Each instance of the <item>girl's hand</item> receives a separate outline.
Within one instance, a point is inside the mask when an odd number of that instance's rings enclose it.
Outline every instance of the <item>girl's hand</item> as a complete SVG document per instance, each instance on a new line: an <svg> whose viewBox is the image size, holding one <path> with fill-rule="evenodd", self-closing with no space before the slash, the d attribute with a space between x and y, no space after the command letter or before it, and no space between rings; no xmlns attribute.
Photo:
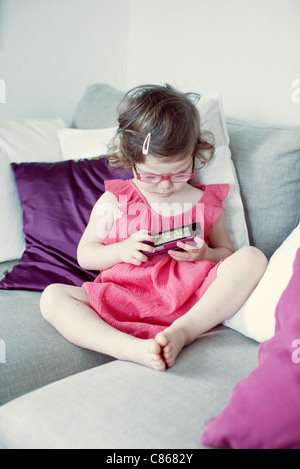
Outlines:
<svg viewBox="0 0 300 469"><path fill-rule="evenodd" d="M208 247L204 240L199 237L195 237L194 240L197 245L190 245L180 241L176 245L185 251L171 250L168 251L169 255L174 259L178 261L197 261L202 260L207 258L208 251Z"/></svg>
<svg viewBox="0 0 300 469"><path fill-rule="evenodd" d="M154 247L143 242L145 241L154 242L154 237L150 236L147 230L142 229L125 240L119 243L118 244L119 253L120 253L121 262L130 263L136 265L140 265L148 260L148 257L140 251L146 251L151 253L155 251Z"/></svg>

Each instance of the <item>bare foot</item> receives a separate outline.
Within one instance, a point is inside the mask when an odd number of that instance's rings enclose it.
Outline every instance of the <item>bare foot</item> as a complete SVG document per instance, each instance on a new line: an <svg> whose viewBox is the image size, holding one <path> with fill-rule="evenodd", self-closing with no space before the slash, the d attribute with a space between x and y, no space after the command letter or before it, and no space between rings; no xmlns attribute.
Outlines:
<svg viewBox="0 0 300 469"><path fill-rule="evenodd" d="M126 355L128 360L154 369L160 371L166 370L166 364L162 355L162 348L156 340L152 339L145 339L147 340L132 338L133 339L128 346Z"/></svg>
<svg viewBox="0 0 300 469"><path fill-rule="evenodd" d="M173 366L175 362L178 355L187 343L187 338L184 330L182 329L170 326L162 332L158 333L155 338L157 342L162 348L162 354L165 362L168 367Z"/></svg>

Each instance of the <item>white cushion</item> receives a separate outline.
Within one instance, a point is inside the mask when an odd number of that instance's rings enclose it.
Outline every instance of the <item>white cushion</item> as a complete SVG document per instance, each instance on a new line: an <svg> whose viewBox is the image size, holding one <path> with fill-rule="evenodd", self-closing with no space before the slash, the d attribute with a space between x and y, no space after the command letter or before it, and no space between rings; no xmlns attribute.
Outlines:
<svg viewBox="0 0 300 469"><path fill-rule="evenodd" d="M293 272L293 264L297 250L300 246L300 223L292 232L279 248L275 252L271 258L265 274L254 291L240 310L224 322L224 325L229 327L259 342L263 342L273 337L275 332L275 311L279 300L283 292L288 284Z"/></svg>
<svg viewBox="0 0 300 469"><path fill-rule="evenodd" d="M225 210L225 220L227 229L235 249L249 245L249 241L242 200L241 198L239 185L229 146L229 137L227 132L222 103L220 95L215 90L202 96L198 104L201 120L201 129L208 130L214 135L215 141L215 153L213 159L201 169L199 161L195 166L195 175L192 181L195 184L213 184L228 183L230 187L228 197L223 203Z"/></svg>
<svg viewBox="0 0 300 469"><path fill-rule="evenodd" d="M57 161L61 160L61 152L57 137L57 130L65 126L64 121L60 118L54 118L50 119L31 119L9 120L0 120L0 201L1 199L0 212L1 227L0 234L0 262L16 259L20 258L25 248L25 239L23 231L22 211L17 188L10 165L11 162L34 162L38 161L45 162Z"/></svg>
<svg viewBox="0 0 300 469"><path fill-rule="evenodd" d="M107 153L107 145L116 133L117 127L112 128L96 129L60 129L57 133L61 148L62 156L63 160L87 158L96 157Z"/></svg>

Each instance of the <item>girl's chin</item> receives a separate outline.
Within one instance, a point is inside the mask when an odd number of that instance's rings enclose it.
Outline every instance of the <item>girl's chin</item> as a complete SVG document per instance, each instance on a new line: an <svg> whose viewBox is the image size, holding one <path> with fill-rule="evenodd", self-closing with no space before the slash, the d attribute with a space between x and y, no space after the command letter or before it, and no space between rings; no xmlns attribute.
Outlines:
<svg viewBox="0 0 300 469"><path fill-rule="evenodd" d="M157 195L159 197L167 197L171 195L172 193L173 192L163 193L157 193L159 192L155 193L155 195Z"/></svg>

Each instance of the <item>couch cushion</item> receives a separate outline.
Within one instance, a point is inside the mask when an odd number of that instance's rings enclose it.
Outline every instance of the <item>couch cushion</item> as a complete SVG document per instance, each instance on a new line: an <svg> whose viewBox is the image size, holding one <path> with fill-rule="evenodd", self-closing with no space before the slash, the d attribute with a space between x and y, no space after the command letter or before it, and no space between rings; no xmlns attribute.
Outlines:
<svg viewBox="0 0 300 469"><path fill-rule="evenodd" d="M227 127L230 140L230 148L239 180L249 233L250 243L262 250L269 258L298 224L299 219L300 197L300 127L259 127L227 117Z"/></svg>
<svg viewBox="0 0 300 469"><path fill-rule="evenodd" d="M142 366L127 362L116 361L73 376L22 397L7 404L0 408L0 447L7 448L126 448L200 448L199 437L199 426L204 428L205 420L219 411L226 403L231 390L235 383L255 368L257 359L257 343L231 330L220 326L204 335L182 351L174 366L165 372L158 372Z"/></svg>
<svg viewBox="0 0 300 469"><path fill-rule="evenodd" d="M300 376L299 370L300 356L300 325L299 302L300 268L300 247L295 257L293 275L287 287L283 293L276 309L276 329L274 338L262 344L259 348L258 356L259 360L258 367L245 379L240 382L234 387L228 405L212 421L202 435L202 442L208 446L225 447L244 449L300 449L300 402L299 398Z"/></svg>
<svg viewBox="0 0 300 469"><path fill-rule="evenodd" d="M57 161L61 160L61 153L56 133L58 129L65 127L64 121L59 118L39 119L16 119L12 120L0 119L0 198L1 202L0 207L0 263L8 260L12 260L20 258L25 248L25 239L23 231L22 216L22 208L20 204L17 187L10 166L10 162Z"/></svg>
<svg viewBox="0 0 300 469"><path fill-rule="evenodd" d="M93 129L60 129L57 134L60 144L62 156L62 160L89 158L94 158L107 154L109 141L110 142L116 134L117 127L111 127L113 128Z"/></svg>
<svg viewBox="0 0 300 469"><path fill-rule="evenodd" d="M73 120L72 127L83 129L94 129L117 126L117 108L118 104L124 96L124 92L115 89L107 84L95 84L87 87L83 96L76 108Z"/></svg>
<svg viewBox="0 0 300 469"><path fill-rule="evenodd" d="M34 163L12 164L19 191L21 203L24 213L23 217L26 242L26 249L19 263L0 283L0 288L9 289L22 289L42 291L49 284L58 282L72 285L81 286L84 281L92 281L96 276L96 272L89 272L80 267L77 262L77 246L88 221L93 206L103 192L105 179L121 178L125 179L133 175L131 171L113 170L109 169L105 159L85 160L75 161L71 160L54 163Z"/></svg>
<svg viewBox="0 0 300 469"><path fill-rule="evenodd" d="M293 265L296 253L300 245L300 223L272 256L262 279L247 300L242 306L239 311L229 318L225 320L223 324L232 328L259 342L264 342L274 336L275 330L275 313L278 301L289 282L293 273ZM300 302L300 289L299 291L299 304Z"/></svg>
<svg viewBox="0 0 300 469"><path fill-rule="evenodd" d="M209 131L214 135L215 149L214 156L210 162L203 167L199 161L195 160L194 177L191 182L194 184L220 184L225 183L229 184L229 193L223 204L225 211L225 222L227 230L235 249L249 245L249 240L243 205L240 193L239 184L229 148L229 139L226 127L222 101L218 92L213 91L203 94L199 101L198 106L201 122L202 131Z"/></svg>
<svg viewBox="0 0 300 469"><path fill-rule="evenodd" d="M14 398L52 382L86 369L106 363L113 359L107 356L79 348L73 345L66 340L51 326L42 318L39 309L40 292L15 291L0 291L1 312L0 317L0 339L6 344L6 362L0 365L0 405Z"/></svg>

